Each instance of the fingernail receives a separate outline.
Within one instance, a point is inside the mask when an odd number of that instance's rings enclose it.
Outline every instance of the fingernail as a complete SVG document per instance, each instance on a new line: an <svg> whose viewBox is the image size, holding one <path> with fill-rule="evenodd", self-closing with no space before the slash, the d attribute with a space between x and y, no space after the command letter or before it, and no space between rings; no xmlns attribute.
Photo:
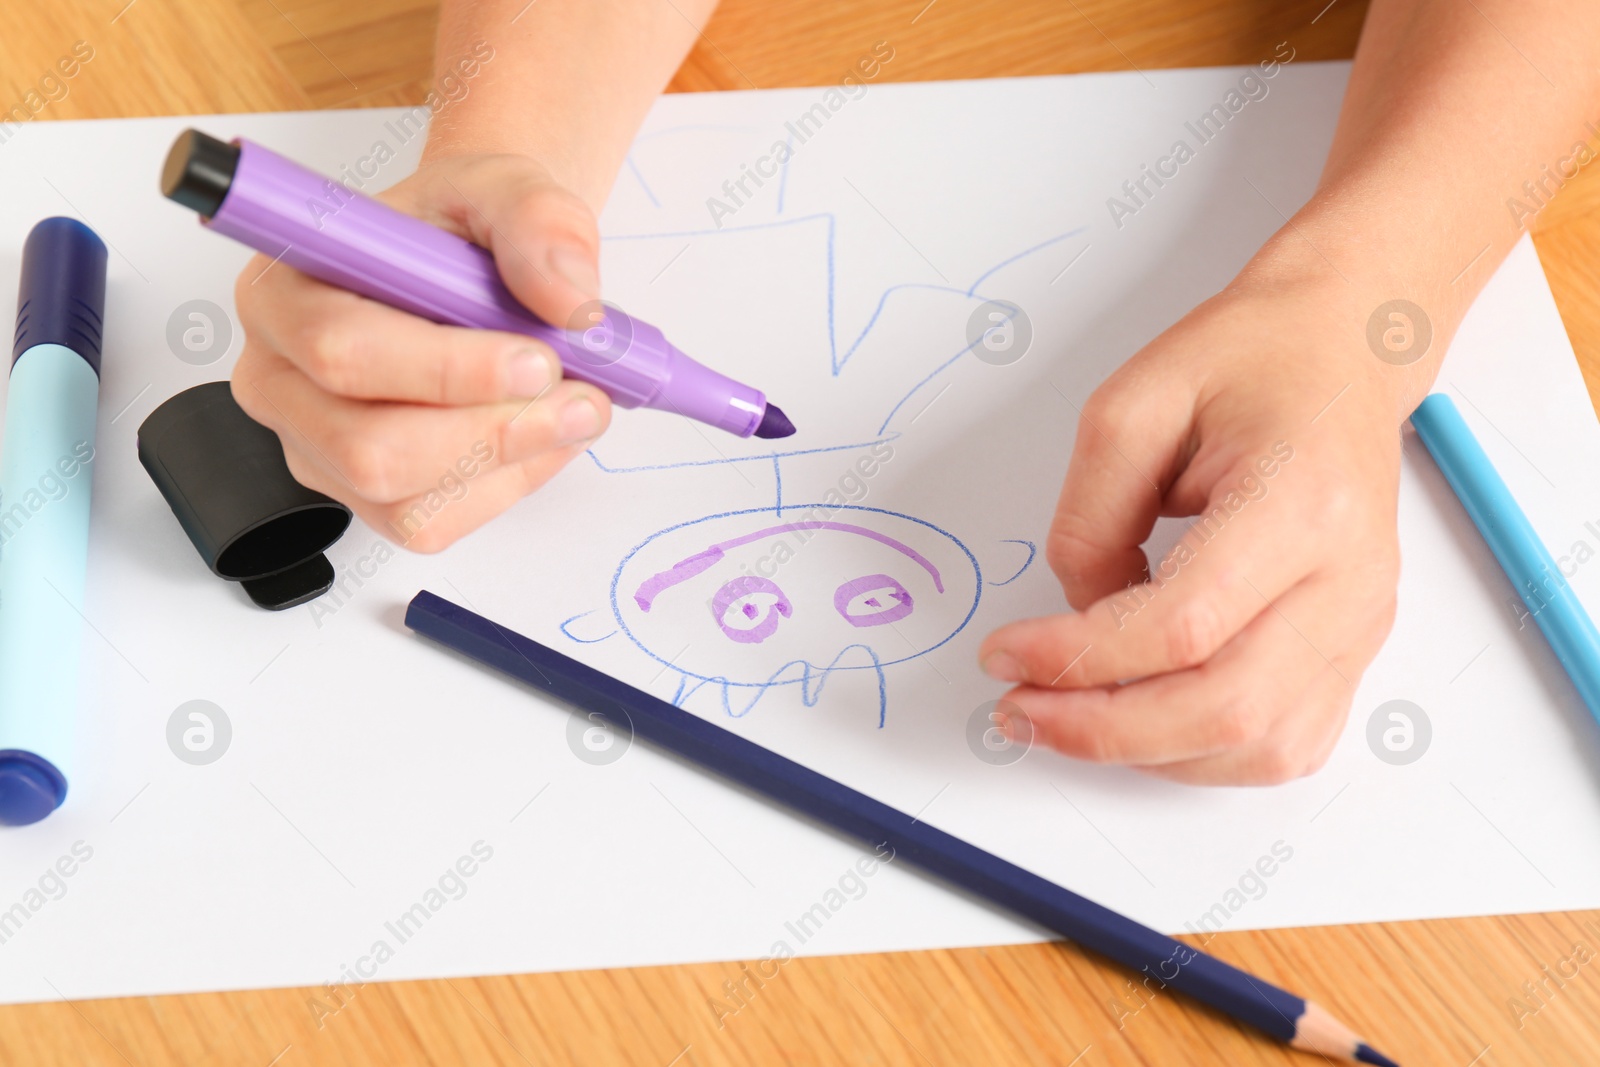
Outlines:
<svg viewBox="0 0 1600 1067"><path fill-rule="evenodd" d="M596 266L588 253L575 247L559 246L552 250L549 256L549 266L557 275L579 291L588 299L597 300L600 296L600 285Z"/></svg>
<svg viewBox="0 0 1600 1067"><path fill-rule="evenodd" d="M981 669L993 679L1009 682L1019 682L1024 679L1021 667L1017 660L1004 650L991 653L981 661Z"/></svg>
<svg viewBox="0 0 1600 1067"><path fill-rule="evenodd" d="M1014 744L1031 747L1034 737L1034 731L1031 719L1023 709L1017 705L1002 701L997 707L995 714L1000 721L998 725L1007 739Z"/></svg>
<svg viewBox="0 0 1600 1067"><path fill-rule="evenodd" d="M569 402L562 412L560 418L560 433L562 445L569 445L588 440L596 436L600 430L600 418L599 413L593 402L586 397L579 397Z"/></svg>
<svg viewBox="0 0 1600 1067"><path fill-rule="evenodd" d="M510 360L508 378L508 394L515 397L538 398L551 385L554 377L549 355L540 349L528 348L517 351Z"/></svg>

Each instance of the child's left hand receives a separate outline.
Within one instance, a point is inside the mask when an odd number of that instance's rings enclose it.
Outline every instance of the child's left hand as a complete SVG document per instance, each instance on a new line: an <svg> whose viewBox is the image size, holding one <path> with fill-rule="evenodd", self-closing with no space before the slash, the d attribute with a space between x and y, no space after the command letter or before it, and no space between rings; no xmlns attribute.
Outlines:
<svg viewBox="0 0 1600 1067"><path fill-rule="evenodd" d="M1399 564L1396 518L1401 422L1409 411L1391 366L1376 359L1365 343L1364 322L1377 301L1311 272L1262 269L1248 271L1222 294L1199 307L1121 367L1084 404L1074 452L1048 543L1047 556L1077 612L1018 622L989 635L979 654L987 674L1020 685L1004 695L1031 719L1033 739L1077 758L1136 766L1161 776L1193 783L1276 784L1320 768L1339 737L1360 676L1380 648L1394 617ZM1166 558L1150 569L1141 546L1158 516L1200 516Z"/></svg>

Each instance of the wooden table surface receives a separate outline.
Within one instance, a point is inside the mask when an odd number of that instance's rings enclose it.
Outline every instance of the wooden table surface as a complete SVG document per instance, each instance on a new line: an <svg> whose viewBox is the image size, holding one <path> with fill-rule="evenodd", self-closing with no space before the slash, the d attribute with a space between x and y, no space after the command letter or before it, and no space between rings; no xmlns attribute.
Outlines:
<svg viewBox="0 0 1600 1067"><path fill-rule="evenodd" d="M1061 944L795 959L720 1029L706 1002L741 973L736 963L374 984L359 988L319 1029L307 999L328 994L312 988L52 1003L0 1008L0 1064L275 1064L635 1064L651 1067L779 1062L907 1064L1029 1063L1058 1065L1313 1062L1254 1037L1208 1011L1167 996L1139 1010L1126 973ZM1254 63L1287 39L1305 61L1352 55L1366 6L1357 0L874 0L726 0L672 85L689 91L828 84L881 38L896 48L886 79L917 80ZM94 47L94 58L37 120L414 104L426 93L437 0L52 0L10 4L0 36L0 109L11 107L80 39ZM1510 1003L1579 945L1600 954L1599 911L1221 934L1207 947L1224 958L1319 1001L1407 1065L1593 1064L1600 1061L1600 970L1581 969L1519 1025ZM1537 246L1594 398L1600 394L1600 183L1588 170L1557 198L1536 232Z"/></svg>

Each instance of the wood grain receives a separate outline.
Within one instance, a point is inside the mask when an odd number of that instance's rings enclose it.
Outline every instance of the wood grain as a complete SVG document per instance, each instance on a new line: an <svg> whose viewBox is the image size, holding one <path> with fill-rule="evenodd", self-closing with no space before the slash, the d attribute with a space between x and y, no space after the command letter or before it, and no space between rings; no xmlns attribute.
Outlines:
<svg viewBox="0 0 1600 1067"><path fill-rule="evenodd" d="M646 1067L759 1063L1050 1064L1309 1063L1189 1003L1158 996L1137 1011L1127 974L1059 944L792 960L752 992L742 1010L719 1020L707 1003L744 974L737 963L375 984L352 990L287 989L0 1007L0 1063L34 1065L637 1064ZM1306 60L1352 55L1365 7L1350 0L1069 0L849 2L842 0L726 0L671 86L680 91L828 84L880 39L896 48L886 79L966 78L1255 62L1287 39ZM96 53L39 120L417 103L427 90L435 7L431 0L110 0L12 4L0 40L0 109L12 106L80 39ZM1325 1004L1403 1062L1452 1065L1593 1064L1600 1055L1600 911L1221 934L1207 949ZM1565 189L1539 223L1536 243L1592 393L1600 398L1600 179L1587 171ZM1570 957L1577 944L1597 957L1559 985L1542 971ZM339 1009L316 1024L314 996ZM1519 996L1538 1012L1518 1018L1510 1002ZM1528 982L1546 984L1540 1000L1527 1001Z"/></svg>

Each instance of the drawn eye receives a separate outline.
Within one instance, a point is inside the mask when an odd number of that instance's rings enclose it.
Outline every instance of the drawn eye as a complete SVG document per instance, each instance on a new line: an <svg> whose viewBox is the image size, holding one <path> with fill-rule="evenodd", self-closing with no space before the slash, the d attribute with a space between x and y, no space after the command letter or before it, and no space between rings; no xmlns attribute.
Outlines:
<svg viewBox="0 0 1600 1067"><path fill-rule="evenodd" d="M776 632L781 618L792 617L792 605L779 587L770 580L755 576L739 576L719 587L712 601L712 613L720 629L731 640L742 643L760 643Z"/></svg>
<svg viewBox="0 0 1600 1067"><path fill-rule="evenodd" d="M857 627L867 627L891 623L904 618L913 612L914 605L912 596L899 582L885 574L874 574L847 581L836 589L833 600L835 608L846 621Z"/></svg>

